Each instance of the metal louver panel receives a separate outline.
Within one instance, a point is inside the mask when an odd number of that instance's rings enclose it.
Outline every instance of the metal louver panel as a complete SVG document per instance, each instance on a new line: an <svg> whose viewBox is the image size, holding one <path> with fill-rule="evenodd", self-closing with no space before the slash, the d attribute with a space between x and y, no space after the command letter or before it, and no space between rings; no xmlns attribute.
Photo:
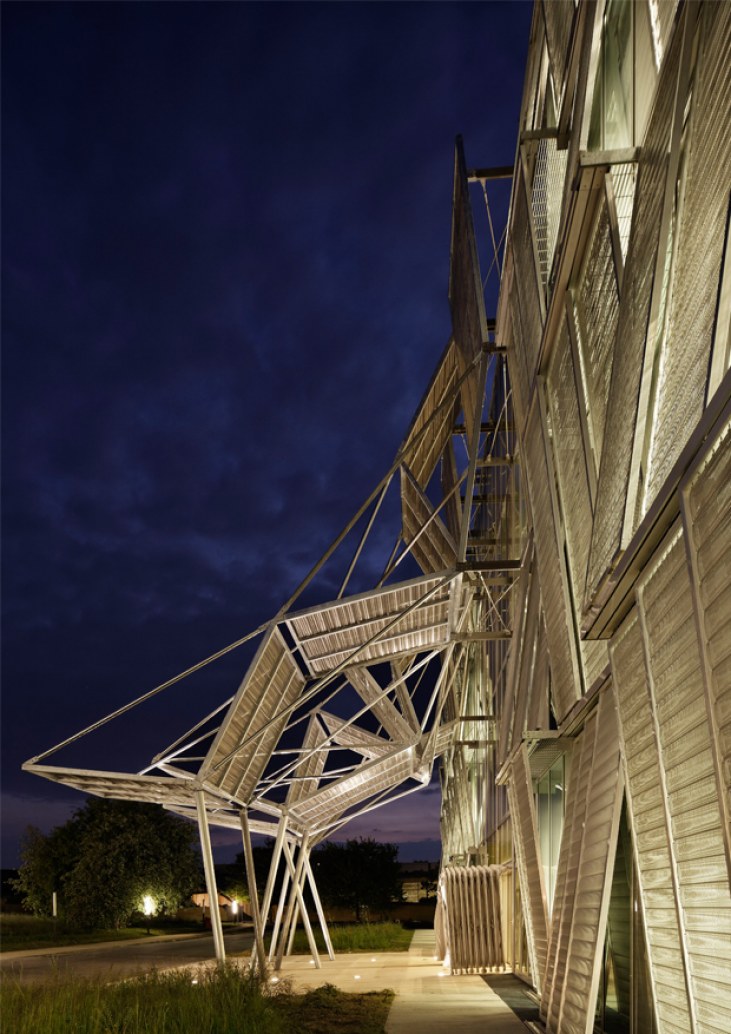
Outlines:
<svg viewBox="0 0 731 1034"><path fill-rule="evenodd" d="M727 844L727 858L731 859L731 425L727 424L684 492L684 513L687 541L694 572L693 580L706 678L707 694L716 746L718 781L722 789L722 812Z"/></svg>
<svg viewBox="0 0 731 1034"><path fill-rule="evenodd" d="M522 430L527 414L529 389L524 339L514 266L512 237L508 239L501 282L499 318L500 332L500 343L506 348L515 424L517 429Z"/></svg>
<svg viewBox="0 0 731 1034"><path fill-rule="evenodd" d="M571 769L568 780L566 805L556 878L551 925L551 934L546 970L546 978L541 998L540 1013L549 1031L557 1031L561 1004L561 991L566 978L567 960L583 832L596 734L596 711L589 718L581 734L576 738L572 753Z"/></svg>
<svg viewBox="0 0 731 1034"><path fill-rule="evenodd" d="M609 213L605 199L603 199L587 245L586 258L581 277L572 293L574 314L590 437L594 454L594 461L597 468L601 457L612 369L612 360L619 315L619 294L613 254ZM634 175L631 184L634 190Z"/></svg>
<svg viewBox="0 0 731 1034"><path fill-rule="evenodd" d="M680 530L675 529L640 584L638 592L645 637L652 700L656 715L676 868L680 909L687 949L693 1006L699 1025L708 1030L723 1030L728 1016L726 1005L731 988L731 897L715 771L684 545Z"/></svg>
<svg viewBox="0 0 731 1034"><path fill-rule="evenodd" d="M159 804L172 809L180 807L192 807L195 803L193 779L184 780L163 776L76 769L27 763L23 768L47 779L79 790L84 793L110 798ZM220 808L224 804L219 797L206 792L206 808Z"/></svg>
<svg viewBox="0 0 731 1034"><path fill-rule="evenodd" d="M537 992L540 993L544 983L548 945L548 926L545 887L538 843L537 825L533 787L524 743L512 763L509 790L514 839L517 857L531 969Z"/></svg>
<svg viewBox="0 0 731 1034"><path fill-rule="evenodd" d="M480 268L475 236L462 138L458 136L455 147L453 207L449 286L449 298L454 339L456 343L459 374L463 375L488 341L488 333ZM462 383L461 392L465 425L471 440L478 394L481 390L476 371Z"/></svg>
<svg viewBox="0 0 731 1034"><path fill-rule="evenodd" d="M731 163L731 137L727 124L731 103L731 5L724 3L705 4L700 14L700 39L692 95L692 107L681 214L667 334L660 374L647 477L646 510L665 481L687 438L687 429L695 426L703 410L710 351L714 332L719 278L724 248L729 197L729 167Z"/></svg>
<svg viewBox="0 0 731 1034"><path fill-rule="evenodd" d="M413 742L420 737L420 729L415 730L403 717L390 699L383 695L383 689L370 672L366 668L354 667L348 670L348 680L355 689L365 704L369 705L371 712L389 736L398 743L408 743Z"/></svg>
<svg viewBox="0 0 731 1034"><path fill-rule="evenodd" d="M454 406L447 401L455 396L457 377L457 351L455 342L451 339L413 420L402 450L410 469L418 484L424 489L435 469L439 458L450 438L454 417ZM429 428L424 430L428 422Z"/></svg>
<svg viewBox="0 0 731 1034"><path fill-rule="evenodd" d="M514 183L514 206L511 233L515 281L519 305L510 308L514 318L517 309L520 320L520 340L516 339L516 346L521 348L526 371L526 382L529 387L535 375L541 341L543 324L542 287L539 283L532 223L525 187L523 165L518 162ZM522 392L525 407L528 403L528 394Z"/></svg>
<svg viewBox="0 0 731 1034"><path fill-rule="evenodd" d="M343 719L322 710L320 715L334 744L349 748L367 758L371 759L385 756L392 753L394 749L394 744L386 739L361 728L353 723L345 726Z"/></svg>
<svg viewBox="0 0 731 1034"><path fill-rule="evenodd" d="M676 34L662 71L658 91L639 163L635 219L623 284L598 482L587 588L588 597L592 597L603 580L613 569L621 547L623 523L628 492L641 376L667 166L667 149L673 110L680 45Z"/></svg>
<svg viewBox="0 0 731 1034"><path fill-rule="evenodd" d="M562 1034L589 1034L592 1030L606 928L608 902L611 888L623 792L616 720L611 692L603 692L594 715L589 720L583 734L589 737L588 743L582 746L579 779L586 778L583 808L580 799L573 815L573 829L563 831L572 837L566 879L574 888L573 895L564 894L560 924L559 950L556 961L553 993L547 1020L547 1029ZM570 913L564 911L570 897ZM580 785L576 790L581 796L583 789ZM565 956L561 949L566 944Z"/></svg>
<svg viewBox="0 0 731 1034"><path fill-rule="evenodd" d="M553 454L556 465L568 556L574 610L580 611L584 593L593 519L587 465L592 459L585 454L576 381L579 371L575 371L567 321L564 315L551 358L547 378L547 394L551 416ZM584 642L579 645L584 667L585 684L588 689L601 674L606 665L606 646L602 642Z"/></svg>
<svg viewBox="0 0 731 1034"><path fill-rule="evenodd" d="M386 758L364 763L351 774L343 776L296 805L289 812L292 823L311 832L321 831L352 808L376 794L394 787L414 774L415 751L413 747L395 751Z"/></svg>
<svg viewBox="0 0 731 1034"><path fill-rule="evenodd" d="M504 960L502 942L499 880L501 870L499 866L476 866L454 867L450 866L442 869L440 880L440 892L445 909L446 929L451 968L452 973L475 973L502 967Z"/></svg>
<svg viewBox="0 0 731 1034"><path fill-rule="evenodd" d="M302 744L302 750L307 751L317 751L303 760L294 768L292 774L296 780L290 784L287 796L287 806L290 807L317 790L319 782L327 757L327 750L315 750L322 745L327 737L317 717L313 716L310 720Z"/></svg>
<svg viewBox="0 0 731 1034"><path fill-rule="evenodd" d="M455 542L439 516L435 514L434 509L407 467L401 466L402 531L403 538L406 545L413 545L411 550L412 554L424 573L429 574L456 566L457 552Z"/></svg>
<svg viewBox="0 0 731 1034"><path fill-rule="evenodd" d="M353 658L353 665L446 645L448 637L449 584L440 585L440 578L423 578L355 596L301 612L288 618L287 624L313 674L328 672L357 652ZM433 594L422 604L399 619L399 615L434 590ZM364 645L380 633L384 635L369 645Z"/></svg>
<svg viewBox="0 0 731 1034"><path fill-rule="evenodd" d="M567 150L558 150L556 140L544 138L539 141L534 169L531 198L539 266L544 289L549 286L554 255L560 222L567 160Z"/></svg>
<svg viewBox="0 0 731 1034"><path fill-rule="evenodd" d="M638 616L635 610L611 643L612 678L616 698L623 751L628 809L631 821L648 956L649 970L659 1034L679 1034L692 1028L685 985L685 967L673 885L673 861L667 826L663 783L647 681L642 634Z"/></svg>
<svg viewBox="0 0 731 1034"><path fill-rule="evenodd" d="M200 778L241 801L248 802L268 762L287 721L287 714L272 722L275 715L293 703L300 696L306 680L279 631L275 626L264 638L233 700L200 770ZM241 750L242 743L259 732L260 736Z"/></svg>
<svg viewBox="0 0 731 1034"><path fill-rule="evenodd" d="M574 18L577 8L573 0L543 0L542 5L545 22L546 37L556 97L561 98Z"/></svg>
<svg viewBox="0 0 731 1034"><path fill-rule="evenodd" d="M546 626L548 651L551 663L552 692L556 717L559 723L580 695L580 685L573 658L569 615L567 610L550 489L550 479L545 456L543 435L538 406L534 404L528 422L524 444L525 454L524 458L533 518L538 571Z"/></svg>
<svg viewBox="0 0 731 1034"><path fill-rule="evenodd" d="M666 49L673 25L678 4L678 0L648 0L654 29L657 34L658 39L660 58Z"/></svg>

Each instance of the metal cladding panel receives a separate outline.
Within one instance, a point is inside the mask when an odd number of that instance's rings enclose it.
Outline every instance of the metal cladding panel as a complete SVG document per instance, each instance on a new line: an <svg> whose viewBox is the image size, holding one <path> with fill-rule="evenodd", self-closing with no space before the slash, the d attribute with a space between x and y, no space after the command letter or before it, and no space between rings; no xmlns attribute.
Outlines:
<svg viewBox="0 0 731 1034"><path fill-rule="evenodd" d="M442 453L449 440L454 420L454 406L447 401L454 397L456 403L457 361L457 347L451 339L414 418L403 448L406 461L417 483L424 489L427 485ZM428 422L429 428L423 431Z"/></svg>
<svg viewBox="0 0 731 1034"><path fill-rule="evenodd" d="M353 772L335 781L292 808L289 813L292 823L311 831L320 829L337 820L347 811L376 794L390 789L414 775L414 747L392 751L391 755L383 759L364 763Z"/></svg>
<svg viewBox="0 0 731 1034"><path fill-rule="evenodd" d="M601 960L604 950L608 903L611 889L623 790L620 768L619 742L613 698L609 690L602 694L597 710L595 740L577 876L560 1018L557 1028L563 1034L585 1034L592 1030L599 980Z"/></svg>
<svg viewBox="0 0 731 1034"><path fill-rule="evenodd" d="M275 715L295 702L300 695L306 680L278 629L274 627L265 637L233 700L199 773L208 783L241 800L248 801L270 759L273 750L287 722L287 714L272 722ZM260 736L240 752L240 747L248 738L260 732Z"/></svg>
<svg viewBox="0 0 731 1034"><path fill-rule="evenodd" d="M528 483L533 520L538 569L546 628L548 650L551 663L553 703L557 721L561 721L581 694L575 673L570 636L570 617L567 611L550 488L550 479L544 448L544 441L538 406L534 404L528 422L524 445L524 462Z"/></svg>
<svg viewBox="0 0 731 1034"><path fill-rule="evenodd" d="M326 673L347 660L357 650L352 663L359 664L446 645L449 636L448 615L450 585L446 584L432 595L428 601L397 621L400 614L439 585L441 578L424 578L353 597L303 612L287 619L287 624L296 640L309 667L313 674ZM382 638L366 647L364 643L389 626Z"/></svg>
<svg viewBox="0 0 731 1034"><path fill-rule="evenodd" d="M676 864L679 904L686 937L691 992L696 1013L707 1029L723 1030L728 1018L727 1002L731 987L731 896L715 770L684 544L680 530L674 530L639 586L640 609L643 620L652 695L657 721Z"/></svg>
<svg viewBox="0 0 731 1034"><path fill-rule="evenodd" d="M457 137L455 155L452 233L450 262L449 295L454 339L457 345L459 372L461 376L480 353L482 346L489 341L483 291L474 228L462 139ZM477 376L473 374L464 381L461 390L465 424L471 438L480 387L477 382Z"/></svg>
<svg viewBox="0 0 731 1034"><path fill-rule="evenodd" d="M23 769L49 780L96 796L116 799L159 804L168 807L191 807L195 805L195 789L192 779L88 770L81 770L61 767L30 764ZM223 806L220 798L206 794L206 803L209 808Z"/></svg>
<svg viewBox="0 0 731 1034"><path fill-rule="evenodd" d="M555 89L555 96L559 99L562 95L563 85L575 13L578 9L573 0L543 0L542 6L545 22L546 37L551 68Z"/></svg>
<svg viewBox="0 0 731 1034"><path fill-rule="evenodd" d="M296 781L290 785L287 796L287 806L290 807L303 798L310 795L317 790L327 757L327 749L316 750L322 746L327 738L317 716L312 716L309 721L302 745L303 750L307 751L311 750L316 751L312 755L303 759L295 768L292 773Z"/></svg>
<svg viewBox="0 0 731 1034"><path fill-rule="evenodd" d="M673 858L667 827L662 775L646 673L642 631L636 609L614 638L610 647L612 674L623 752L628 810L632 826L639 888L644 920L649 970L659 1034L677 1028L691 1030L690 1013L685 989L685 969L681 936L676 909L672 873ZM664 992L663 988L676 988L671 1001Z"/></svg>
<svg viewBox="0 0 731 1034"><path fill-rule="evenodd" d="M705 662L707 684L717 742L717 759L719 782L725 791L727 804L731 807L731 425L727 424L687 489L685 513L688 541L695 570L694 587L698 603L698 612ZM724 824L726 828L729 858L731 854L731 831L727 820Z"/></svg>
<svg viewBox="0 0 731 1034"><path fill-rule="evenodd" d="M539 850L533 786L526 753L526 747L522 744L512 764L509 790L513 832L517 855L529 953L534 982L539 994L544 984L548 943L548 925L543 870Z"/></svg>
<svg viewBox="0 0 731 1034"><path fill-rule="evenodd" d="M429 574L456 566L457 552L455 542L440 517L434 513L434 509L407 468L401 466L402 536L407 546L414 543L411 552L424 573Z"/></svg>
<svg viewBox="0 0 731 1034"><path fill-rule="evenodd" d="M574 609L579 612L584 595L593 517L587 466L592 458L586 456L581 425L577 383L581 371L575 370L567 321L564 315L547 373L547 394L551 417L553 454L557 471L569 563L569 569ZM580 647L586 686L590 687L606 666L606 646L603 642L583 642Z"/></svg>
<svg viewBox="0 0 731 1034"><path fill-rule="evenodd" d="M388 697L383 695L383 689L370 672L366 668L355 667L348 669L348 679L366 705L370 707L371 712L386 732L393 740L404 744L414 742L419 738L420 730L416 730L408 723Z"/></svg>
<svg viewBox="0 0 731 1034"><path fill-rule="evenodd" d="M522 350L528 387L532 383L536 370L542 335L543 319L541 304L542 287L539 283L536 262L534 234L524 179L522 163L518 162L514 183L514 205L512 227L512 249L520 317L521 334L516 343ZM524 405L528 403L527 393L524 397Z"/></svg>
<svg viewBox="0 0 731 1034"><path fill-rule="evenodd" d="M623 523L628 492L640 385L667 167L667 155L678 70L680 36L676 34L661 73L656 102L654 106L639 163L633 227L624 277L598 482L587 588L588 598L592 597L600 583L613 569L621 547Z"/></svg>
<svg viewBox="0 0 731 1034"><path fill-rule="evenodd" d="M577 330L580 359L589 428L594 454L594 463L598 467L602 451L612 369L612 362L619 316L619 293L612 245L609 212L604 196L586 248L586 259L582 274L572 293L575 326ZM634 190L634 171L631 185Z"/></svg>
<svg viewBox="0 0 731 1034"><path fill-rule="evenodd" d="M546 971L546 979L541 996L540 1013L549 1032L562 1034L559 1026L562 990L567 977L567 961L576 893L583 832L596 735L597 717L595 711L589 718L583 730L576 739L572 754L572 763L568 782L566 808L558 864L551 925L551 936Z"/></svg>
<svg viewBox="0 0 731 1034"><path fill-rule="evenodd" d="M726 234L731 158L731 134L728 130L728 115L731 107L731 7L728 3L704 4L700 16L700 37L693 89L685 179L676 254L666 343L660 370L656 408L648 466L645 512L665 481L703 411L709 359L714 334L719 280Z"/></svg>
<svg viewBox="0 0 731 1034"><path fill-rule="evenodd" d="M394 744L388 740L363 729L354 724L345 725L342 718L333 715L321 710L320 715L334 744L349 748L367 758L383 757L392 753L394 749Z"/></svg>
<svg viewBox="0 0 731 1034"><path fill-rule="evenodd" d="M529 704L545 690L547 696L547 686L542 684L541 676L543 671L540 665L539 651L543 637L543 628L540 611L540 588L537 577L532 577L530 581L525 619L523 646L516 694L515 709L511 742L511 747L522 739L526 729L540 728L539 724L531 724L528 720Z"/></svg>

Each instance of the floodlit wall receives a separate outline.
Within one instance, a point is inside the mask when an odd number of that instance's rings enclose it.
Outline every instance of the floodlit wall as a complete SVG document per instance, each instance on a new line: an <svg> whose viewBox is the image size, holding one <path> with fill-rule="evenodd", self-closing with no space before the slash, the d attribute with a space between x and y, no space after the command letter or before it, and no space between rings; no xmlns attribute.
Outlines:
<svg viewBox="0 0 731 1034"><path fill-rule="evenodd" d="M462 861L503 865L500 892L506 961L537 988L546 1030L562 1034L600 1030L718 1034L727 1029L731 971L731 266L728 241L731 152L731 4L667 0L535 3L495 338L507 351L521 480L526 509L507 660L490 684L496 730L485 761L492 796ZM467 843L458 830L471 814L471 788L454 761L442 818L447 843ZM566 773L551 778L553 800L542 808L538 788L549 771ZM556 846L557 806L563 818L559 850ZM512 835L512 857L506 857L505 836Z"/></svg>

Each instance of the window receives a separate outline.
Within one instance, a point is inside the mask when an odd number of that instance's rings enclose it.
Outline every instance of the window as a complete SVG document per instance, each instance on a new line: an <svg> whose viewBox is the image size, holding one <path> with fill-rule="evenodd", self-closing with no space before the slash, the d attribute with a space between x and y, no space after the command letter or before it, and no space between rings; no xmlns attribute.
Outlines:
<svg viewBox="0 0 731 1034"><path fill-rule="evenodd" d="M536 808L539 840L549 916L551 914L554 895L561 837L563 827L565 806L565 759L562 755L538 781L536 788Z"/></svg>

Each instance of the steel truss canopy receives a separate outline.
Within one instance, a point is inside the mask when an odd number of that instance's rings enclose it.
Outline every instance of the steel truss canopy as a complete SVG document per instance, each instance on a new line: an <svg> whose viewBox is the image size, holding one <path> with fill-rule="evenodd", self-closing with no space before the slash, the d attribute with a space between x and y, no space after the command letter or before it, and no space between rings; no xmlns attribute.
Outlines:
<svg viewBox="0 0 731 1034"><path fill-rule="evenodd" d="M241 829L249 865L251 832L275 837L275 859L263 902L253 904L259 933L271 904L277 863L284 857L291 895L286 913L280 905L281 937L303 903L302 892L307 879L318 902L308 858L311 847L355 817L429 785L434 760L459 746L469 730L469 743L489 734L489 663L481 662L485 692L477 704L465 689L478 653L490 654L496 670L501 666L511 628L513 582L518 567L511 488L512 406L504 356L492 341L494 322L486 319L462 142L456 146L450 287L453 333L390 469L291 597L267 624L29 761L23 768L54 782L100 796L155 803L198 821L209 889L215 883L208 825ZM56 766L47 759L258 636L258 647L234 694L153 756L141 772L122 773ZM373 548L371 535L391 487L400 495L401 523L392 533L397 541L379 582L364 592L361 558ZM297 611L292 608L306 588L313 594L320 576L340 549L353 556L337 597ZM222 938L213 923L218 957L223 958ZM177 713L171 702L168 711L171 730ZM257 941L258 958L263 958L263 941ZM460 720L466 709L473 721Z"/></svg>

